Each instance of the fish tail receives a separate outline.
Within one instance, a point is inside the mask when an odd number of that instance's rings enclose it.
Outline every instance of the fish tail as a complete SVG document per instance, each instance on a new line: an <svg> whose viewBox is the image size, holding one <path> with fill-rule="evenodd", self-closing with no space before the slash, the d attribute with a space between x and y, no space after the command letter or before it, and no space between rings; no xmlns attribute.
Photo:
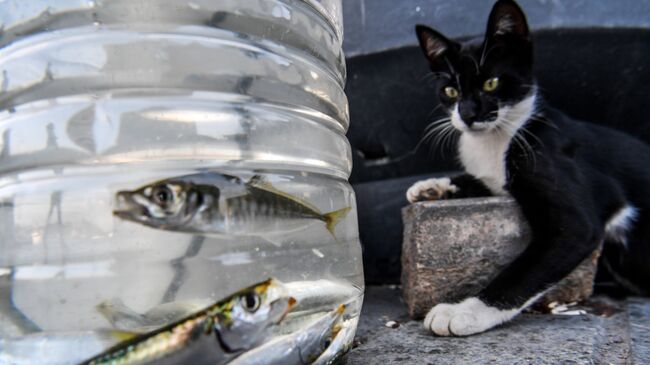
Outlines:
<svg viewBox="0 0 650 365"><path fill-rule="evenodd" d="M327 229L332 235L336 240L335 228L340 221L348 214L352 207L347 207L323 215L323 218L326 224Z"/></svg>

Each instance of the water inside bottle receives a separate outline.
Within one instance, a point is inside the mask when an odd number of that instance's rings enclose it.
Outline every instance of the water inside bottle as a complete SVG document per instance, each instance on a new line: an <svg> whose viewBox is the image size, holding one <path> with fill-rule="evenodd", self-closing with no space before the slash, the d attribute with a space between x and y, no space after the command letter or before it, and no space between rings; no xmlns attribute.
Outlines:
<svg viewBox="0 0 650 365"><path fill-rule="evenodd" d="M337 29L327 23L341 7L337 2L265 1L80 1L15 1L2 2L4 32L0 51L1 87L0 135L0 364L73 364L99 353L117 341L105 332L123 324L110 322L97 306L116 300L135 314L148 314L164 308L196 308L216 301L240 289L273 276L287 284L299 304L278 330L278 335L298 330L308 321L347 303L346 317L356 325L363 293L363 279L354 194L346 180L351 168L350 148L344 134L347 127L347 102L342 90L345 74ZM309 203L323 213L352 208L331 233L321 219L278 217L274 224L253 232L188 232L144 225L115 216L116 192L135 189L160 180L210 172L238 176L245 181L258 174L277 190ZM314 13L313 9L326 9L327 15Z"/></svg>

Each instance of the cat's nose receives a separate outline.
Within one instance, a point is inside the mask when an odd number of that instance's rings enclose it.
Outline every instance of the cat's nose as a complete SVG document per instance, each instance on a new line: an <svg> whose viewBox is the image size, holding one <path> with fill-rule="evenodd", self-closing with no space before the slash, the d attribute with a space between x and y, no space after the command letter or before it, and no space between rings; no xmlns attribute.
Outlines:
<svg viewBox="0 0 650 365"><path fill-rule="evenodd" d="M478 114L478 106L474 101L469 100L467 101L461 101L459 105L459 113L462 119L469 128L476 121Z"/></svg>

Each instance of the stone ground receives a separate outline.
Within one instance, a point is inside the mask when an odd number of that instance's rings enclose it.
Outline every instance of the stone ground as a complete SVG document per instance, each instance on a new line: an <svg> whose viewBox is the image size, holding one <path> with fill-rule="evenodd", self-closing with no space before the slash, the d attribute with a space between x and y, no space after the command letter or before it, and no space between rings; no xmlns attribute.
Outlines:
<svg viewBox="0 0 650 365"><path fill-rule="evenodd" d="M357 345L349 354L347 365L437 364L593 364L650 364L650 298L633 298L614 300L604 297L595 297L575 309L583 309L589 313L582 315L558 315L535 313L525 313L509 323L486 333L463 338L451 338L435 337L425 332L420 321L410 321L398 288L386 286L366 287L366 295L356 339ZM395 321L400 325L396 328L385 327L387 321Z"/></svg>

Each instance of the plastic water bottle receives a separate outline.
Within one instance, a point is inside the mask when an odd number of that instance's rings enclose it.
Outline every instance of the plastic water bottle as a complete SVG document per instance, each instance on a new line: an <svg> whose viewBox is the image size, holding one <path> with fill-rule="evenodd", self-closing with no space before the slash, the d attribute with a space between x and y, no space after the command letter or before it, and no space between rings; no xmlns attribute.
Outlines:
<svg viewBox="0 0 650 365"><path fill-rule="evenodd" d="M345 65L342 51L341 0L0 0L0 269L0 364L72 364L98 353L116 342L101 335L103 329L120 327L97 308L103 303L119 302L135 314L150 313L161 306L210 303L251 284L272 276L288 284L302 305L284 331L299 330L301 323L344 302L352 322L358 315L363 294L363 278L354 193L347 182L351 167L350 147L344 135L348 125L347 100L344 93ZM297 198L324 213L351 207L350 212L329 232L325 223L317 219L289 219L279 216L271 229L256 234L171 230L122 219L114 214L117 192L135 189L160 180L209 172L235 176L245 181L258 174L276 191Z"/></svg>

